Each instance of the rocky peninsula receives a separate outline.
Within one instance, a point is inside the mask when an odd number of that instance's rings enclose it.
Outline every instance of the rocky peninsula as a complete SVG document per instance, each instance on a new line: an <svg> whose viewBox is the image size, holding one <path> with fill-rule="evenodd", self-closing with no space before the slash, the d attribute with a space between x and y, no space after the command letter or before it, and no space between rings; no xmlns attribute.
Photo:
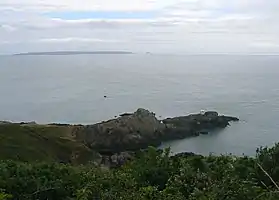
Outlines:
<svg viewBox="0 0 279 200"><path fill-rule="evenodd" d="M79 125L57 124L39 125L34 122L28 123L18 123L0 122L0 151L5 153L0 154L0 159L18 159L26 161L33 160L43 160L48 159L68 163L85 163L89 161L93 161L99 164L108 164L119 165L132 157L134 152L152 146L159 147L162 142L190 137L195 137L201 134L206 134L217 129L222 129L228 126L230 122L240 120L235 117L220 115L216 112L212 111L202 113L159 120L156 118L155 114L147 110L141 108L133 113L124 113L114 119L90 125Z"/></svg>

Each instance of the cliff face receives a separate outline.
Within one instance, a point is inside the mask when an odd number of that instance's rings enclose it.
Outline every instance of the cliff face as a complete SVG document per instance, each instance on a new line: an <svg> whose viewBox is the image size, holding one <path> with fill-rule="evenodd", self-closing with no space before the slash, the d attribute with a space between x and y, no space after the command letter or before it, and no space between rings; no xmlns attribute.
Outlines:
<svg viewBox="0 0 279 200"><path fill-rule="evenodd" d="M211 131L213 131L217 129L222 129L227 127L231 121L239 121L239 119L235 117L225 116L219 116L218 112L211 111L210 112L206 112L203 114L193 114L191 115L178 117L170 118L163 120L163 122L166 126L164 133L163 140L169 140L185 138L185 137L198 136L201 134L207 134Z"/></svg>
<svg viewBox="0 0 279 200"><path fill-rule="evenodd" d="M25 123L15 124L6 122L0 123L0 159L13 159L27 161L37 160L42 161L56 161L68 163L85 163L89 161L95 161L99 164L112 162L115 166L130 158L131 153L126 154L125 151L135 151L146 148L149 146L159 146L162 141L178 139L206 134L210 131L228 126L230 121L238 121L236 117L221 116L216 112L206 112L203 114L199 114L170 118L160 121L155 116L155 114L144 109L139 109L133 113L126 113L115 119L91 125L81 126L51 124L53 125L39 125L35 123Z"/></svg>
<svg viewBox="0 0 279 200"><path fill-rule="evenodd" d="M158 140L161 136L165 127L165 126L156 119L155 114L148 111L144 109L138 109L135 113L129 114L125 114L121 115L121 117L97 124L78 127L75 132L76 138L77 140L85 143L91 148L103 153L108 153L125 151L130 150L136 150L147 147L150 145L154 145L156 146L161 143Z"/></svg>
<svg viewBox="0 0 279 200"><path fill-rule="evenodd" d="M122 114L119 118L96 124L80 127L75 131L76 139L81 142L86 143L89 147L102 153L111 153L125 151L131 151L136 150L150 146L157 146L161 144L161 142L167 140L180 139L193 136L197 136L201 134L206 134L210 131L221 128L224 128L228 126L230 121L238 121L238 118L226 116L221 116L216 112L206 112L203 114L199 114L170 118L160 121L155 116L155 114L143 109L138 109L135 113L129 114Z"/></svg>

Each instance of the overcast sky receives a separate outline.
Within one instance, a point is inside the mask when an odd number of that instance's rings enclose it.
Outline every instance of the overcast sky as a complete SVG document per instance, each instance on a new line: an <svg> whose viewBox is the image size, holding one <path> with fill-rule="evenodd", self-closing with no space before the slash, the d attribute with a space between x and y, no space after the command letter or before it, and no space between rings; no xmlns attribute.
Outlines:
<svg viewBox="0 0 279 200"><path fill-rule="evenodd" d="M72 50L127 50L137 52L147 51L165 53L279 53L279 0L0 0L0 54L37 51Z"/></svg>

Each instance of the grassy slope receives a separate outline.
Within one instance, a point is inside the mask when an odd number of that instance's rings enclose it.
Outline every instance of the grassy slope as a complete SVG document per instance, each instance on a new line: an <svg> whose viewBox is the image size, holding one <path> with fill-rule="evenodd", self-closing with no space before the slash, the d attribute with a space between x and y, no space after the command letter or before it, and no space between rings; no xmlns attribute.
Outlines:
<svg viewBox="0 0 279 200"><path fill-rule="evenodd" d="M83 144L74 140L74 139L71 135L73 126L58 126L36 125L27 125L10 124L6 125L0 125L0 159L14 159L24 161L55 161L75 163L84 163L93 158L93 152Z"/></svg>

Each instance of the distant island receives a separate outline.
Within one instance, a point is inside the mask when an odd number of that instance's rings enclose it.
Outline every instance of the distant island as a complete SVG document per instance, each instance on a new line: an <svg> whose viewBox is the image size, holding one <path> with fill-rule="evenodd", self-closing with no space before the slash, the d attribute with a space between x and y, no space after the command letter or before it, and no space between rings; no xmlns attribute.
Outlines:
<svg viewBox="0 0 279 200"><path fill-rule="evenodd" d="M15 56L20 56L33 55L37 56L38 55L84 55L101 54L133 54L133 52L125 51L54 51L50 52L30 52L24 53L12 54Z"/></svg>

